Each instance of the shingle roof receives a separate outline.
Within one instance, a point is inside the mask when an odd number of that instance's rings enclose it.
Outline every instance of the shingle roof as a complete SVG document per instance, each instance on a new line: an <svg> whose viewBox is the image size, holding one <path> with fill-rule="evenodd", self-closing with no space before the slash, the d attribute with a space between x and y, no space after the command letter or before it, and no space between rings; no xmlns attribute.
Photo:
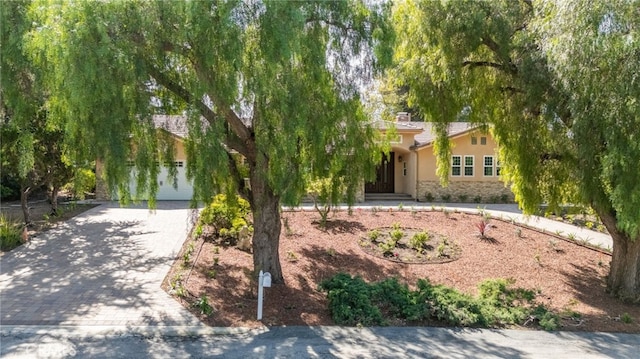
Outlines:
<svg viewBox="0 0 640 359"><path fill-rule="evenodd" d="M179 137L184 138L186 137L188 132L187 127L187 117L180 115L153 115L153 122L156 128L161 128Z"/></svg>
<svg viewBox="0 0 640 359"><path fill-rule="evenodd" d="M427 146L433 143L436 138L436 134L433 128L433 123L429 122L407 121L400 121L396 122L388 121L377 121L374 125L376 127L383 130L388 128L395 127L397 131L404 132L418 132L414 137L415 143L415 147L420 147ZM470 122L451 122L448 127L448 137L454 137L478 127Z"/></svg>

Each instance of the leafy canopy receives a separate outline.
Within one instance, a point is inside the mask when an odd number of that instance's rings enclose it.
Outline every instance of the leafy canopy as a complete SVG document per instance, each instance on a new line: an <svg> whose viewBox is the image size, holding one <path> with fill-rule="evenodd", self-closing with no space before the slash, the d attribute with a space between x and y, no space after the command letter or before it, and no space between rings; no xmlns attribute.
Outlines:
<svg viewBox="0 0 640 359"><path fill-rule="evenodd" d="M31 50L44 65L51 66L52 97L48 106L61 118L72 119L64 124L76 158L103 158L109 187L127 194L128 159L134 158L139 192L157 193L157 163L172 162L170 142L158 137L152 121L153 113L182 114L188 116L187 173L194 181L196 199L208 200L214 192L236 190L251 199L251 191L244 187L239 168L230 160L236 151L247 159L251 179L266 178L271 188L286 202L296 202L304 192L305 175L335 178L343 182L351 195L359 185L359 174L367 171L377 156L375 136L368 123L359 98L360 82L369 76L374 62L373 43L385 36L383 8L369 7L357 1L307 2L271 1L211 1L63 2L39 0L32 7L32 14L40 26L30 35Z"/></svg>
<svg viewBox="0 0 640 359"><path fill-rule="evenodd" d="M595 3L583 0L563 1L407 1L396 3L393 12L393 21L397 35L394 70L390 73L400 84L409 86L409 105L418 107L428 121L436 121L443 126L463 116L478 124L489 124L500 146L503 179L510 183L518 201L525 211L534 213L541 202L548 202L552 208L564 203L582 203L593 206L599 214L614 215L618 227L633 238L640 234L640 167L634 164L640 156L640 115L638 100L640 93L638 58L640 47L638 1L616 1ZM445 178L448 173L450 152L445 141L435 148L439 158L439 174Z"/></svg>

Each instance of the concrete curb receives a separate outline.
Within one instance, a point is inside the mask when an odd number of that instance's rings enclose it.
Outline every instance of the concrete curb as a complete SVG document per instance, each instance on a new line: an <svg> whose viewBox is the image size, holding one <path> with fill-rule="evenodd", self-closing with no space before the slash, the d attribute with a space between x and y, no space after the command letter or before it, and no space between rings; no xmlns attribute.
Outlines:
<svg viewBox="0 0 640 359"><path fill-rule="evenodd" d="M84 326L58 325L0 325L0 337L13 336L18 337L22 336L45 335L49 335L59 337L74 337L83 338L136 336L149 337L180 337L246 335L257 335L268 331L267 327L258 328L228 327L184 326Z"/></svg>

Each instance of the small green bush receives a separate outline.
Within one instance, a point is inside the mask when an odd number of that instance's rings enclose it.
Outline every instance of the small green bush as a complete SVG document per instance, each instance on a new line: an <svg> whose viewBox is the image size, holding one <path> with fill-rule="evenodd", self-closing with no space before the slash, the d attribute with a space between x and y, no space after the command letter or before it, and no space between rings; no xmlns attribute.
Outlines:
<svg viewBox="0 0 640 359"><path fill-rule="evenodd" d="M373 229L375 230L371 230L368 234L369 239L373 241L377 240L380 236L380 231L377 229Z"/></svg>
<svg viewBox="0 0 640 359"><path fill-rule="evenodd" d="M512 288L513 280L499 279L486 280L479 284L479 295L475 297L441 285L434 285L425 279L420 279L417 284L417 290L409 290L407 285L399 283L396 278L387 279L376 283L368 284L359 277L352 277L347 274L341 273L321 283L320 288L328 292L329 307L335 322L340 325L385 325L389 319L402 319L411 321L430 320L438 320L449 325L462 326L491 327L525 323L529 318L535 318L541 327L547 330L555 330L559 324L559 317L534 301L534 292L519 288Z"/></svg>
<svg viewBox="0 0 640 359"><path fill-rule="evenodd" d="M246 226L251 229L249 222L250 207L247 201L240 197L230 198L228 199L226 195L220 194L215 197L212 203L203 209L201 213L196 233L202 233L202 226L207 225L212 227L215 235L228 239L238 239L238 234L241 229Z"/></svg>
<svg viewBox="0 0 640 359"><path fill-rule="evenodd" d="M213 307L209 304L207 296L203 294L193 305L195 307L199 310L202 315L210 316L213 312Z"/></svg>
<svg viewBox="0 0 640 359"><path fill-rule="evenodd" d="M7 219L3 214L0 218L0 250L4 251L8 251L17 247L22 244L20 225Z"/></svg>
<svg viewBox="0 0 640 359"><path fill-rule="evenodd" d="M320 288L328 292L329 309L336 324L353 326L357 325L370 326L380 325L384 324L381 312L371 301L369 287L361 277L353 277L344 273L340 273L329 279L321 282Z"/></svg>
<svg viewBox="0 0 640 359"><path fill-rule="evenodd" d="M428 192L426 193L425 193L424 197L426 202L433 202L435 199L434 195L432 193Z"/></svg>
<svg viewBox="0 0 640 359"><path fill-rule="evenodd" d="M424 231L423 231L416 233L410 238L409 243L410 246L415 249L418 250L422 249L426 243L430 240L430 237L428 233Z"/></svg>

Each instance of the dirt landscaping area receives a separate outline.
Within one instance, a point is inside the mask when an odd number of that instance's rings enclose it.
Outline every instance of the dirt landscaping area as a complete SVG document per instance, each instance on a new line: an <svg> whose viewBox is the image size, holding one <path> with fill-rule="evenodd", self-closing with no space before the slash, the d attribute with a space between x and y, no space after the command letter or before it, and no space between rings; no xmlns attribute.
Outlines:
<svg viewBox="0 0 640 359"><path fill-rule="evenodd" d="M175 295L178 282L181 296L176 298L208 324L214 326L242 326L247 327L291 325L333 325L327 304L326 293L317 290L320 282L340 272L361 276L369 282L395 277L413 288L419 278L428 278L432 283L450 286L467 293L476 294L479 282L491 278L509 278L515 280L514 286L535 291L537 300L561 316L561 330L578 331L600 331L640 333L640 305L624 304L605 293L605 277L608 272L611 255L603 251L588 248L567 240L495 219L489 219L484 239L479 236L479 222L484 221L480 215L437 211L377 211L358 209L350 213L343 211L332 213L325 229L321 228L317 212L290 211L281 213L283 225L280 246L280 256L286 284L265 289L264 317L262 322L256 321L257 277L253 274L252 255L235 247L197 240L186 240L182 253L165 280L165 288ZM423 259L422 263L404 263L394 255L377 255L366 248L371 230L390 228L395 226L415 231L424 230L456 247L457 259L450 261ZM207 316L193 305L204 294L214 311ZM443 325L439 323L393 323L393 325Z"/></svg>

